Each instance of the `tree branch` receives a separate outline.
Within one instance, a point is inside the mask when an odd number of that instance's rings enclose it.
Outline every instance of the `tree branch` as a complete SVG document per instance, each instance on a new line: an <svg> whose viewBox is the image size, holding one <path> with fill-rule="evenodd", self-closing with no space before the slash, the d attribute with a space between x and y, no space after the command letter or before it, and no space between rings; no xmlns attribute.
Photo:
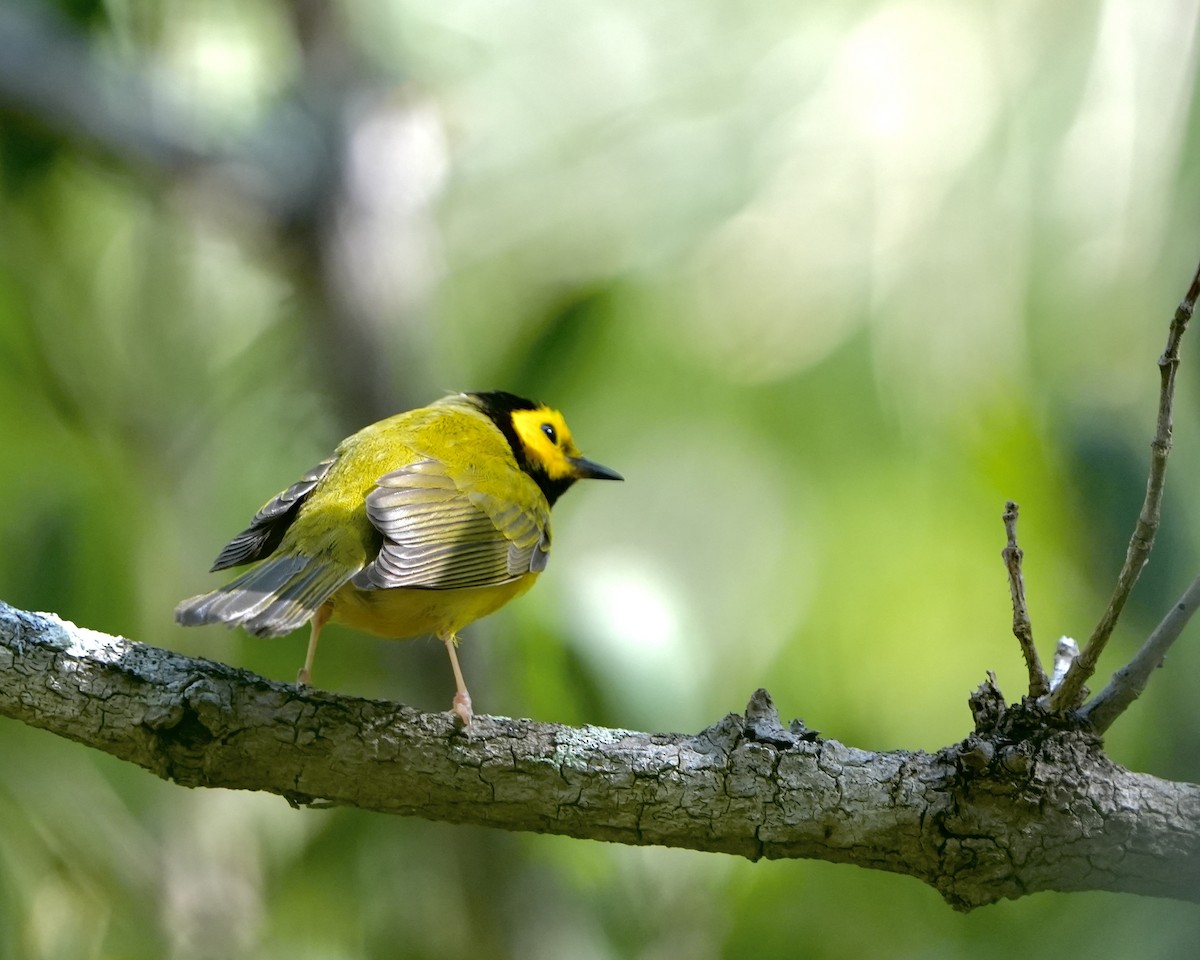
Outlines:
<svg viewBox="0 0 1200 960"><path fill-rule="evenodd" d="M732 714L697 735L655 734L480 716L463 735L448 714L424 714L395 704L298 689L248 672L76 627L49 615L27 613L0 603L0 714L110 753L184 786L263 790L300 804L345 805L389 813L633 844L658 844L758 858L814 858L909 874L935 887L950 904L962 910L1043 890L1108 889L1200 901L1200 787L1129 772L1109 761L1091 735L1048 728L1039 708L1005 705L992 684L973 697L978 729L968 739L937 752L868 752L817 737L797 722L783 728L764 690L756 694L745 717Z"/></svg>
<svg viewBox="0 0 1200 960"><path fill-rule="evenodd" d="M1200 576L1186 590L1127 665L1115 672L1107 687L1084 707L1081 712L1097 733L1103 734L1145 688L1153 671L1161 665L1170 647L1180 635L1200 605Z"/></svg>
<svg viewBox="0 0 1200 960"><path fill-rule="evenodd" d="M181 97L173 93L149 67L133 68L118 65L96 55L90 42L50 5L0 6L0 119L33 125L67 141L78 152L98 154L150 181L169 182L185 177L202 178L218 188L205 191L206 202L228 212L250 205L260 207L280 225L306 224L318 218L320 205L335 179L326 132L303 103L291 103L266 119L249 139L215 149L197 136Z"/></svg>
<svg viewBox="0 0 1200 960"><path fill-rule="evenodd" d="M353 62L340 34L340 19L320 3L286 5L305 56L300 76L251 129L215 143L213 135L198 136L185 98L152 64L132 59L119 63L96 55L93 43L49 4L0 5L0 125L13 125L64 142L72 153L95 157L162 192L168 186L186 210L229 228L250 223L262 224L273 238L262 246L281 256L273 269L285 268L311 308L306 314L323 349L320 370L334 382L333 399L342 405L345 422L356 424L392 414L398 388L390 367L403 343L383 340L380 330L396 319L396 304L376 305L362 289L364 250L345 246L366 243L361 210L349 194L344 165L369 103L396 128L410 112L391 87ZM410 174L423 158L404 154L397 164ZM399 231L410 225L392 211L388 229ZM381 158L381 168L390 170L394 155ZM348 261L359 269L347 272Z"/></svg>
<svg viewBox="0 0 1200 960"><path fill-rule="evenodd" d="M1063 681L1052 694L1051 706L1059 712L1076 709L1084 695L1084 685L1094 672L1099 659L1114 629L1125 604L1150 554L1159 524L1167 461L1171 449L1173 428L1172 417L1175 383L1179 362L1180 342L1200 296L1200 267L1198 267L1187 292L1177 308L1170 327L1167 344L1158 362L1161 382L1156 431L1151 444L1151 463L1144 503L1129 544L1127 555L1108 606L1080 654L1072 664Z"/></svg>

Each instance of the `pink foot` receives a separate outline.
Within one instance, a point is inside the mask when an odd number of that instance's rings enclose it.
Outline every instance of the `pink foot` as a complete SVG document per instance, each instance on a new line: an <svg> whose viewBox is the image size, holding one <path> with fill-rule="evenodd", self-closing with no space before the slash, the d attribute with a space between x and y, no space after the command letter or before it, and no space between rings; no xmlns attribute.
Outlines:
<svg viewBox="0 0 1200 960"><path fill-rule="evenodd" d="M461 720L464 726L469 726L473 720L472 703L469 693L464 690L457 693L453 700L453 711Z"/></svg>

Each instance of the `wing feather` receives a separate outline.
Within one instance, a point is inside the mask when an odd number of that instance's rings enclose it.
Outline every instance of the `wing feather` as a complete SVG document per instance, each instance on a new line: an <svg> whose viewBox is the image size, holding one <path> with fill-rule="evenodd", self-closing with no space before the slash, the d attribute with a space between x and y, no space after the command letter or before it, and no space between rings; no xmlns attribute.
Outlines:
<svg viewBox="0 0 1200 960"><path fill-rule="evenodd" d="M211 568L213 572L259 560L273 553L282 540L304 501L329 470L337 458L331 458L323 461L309 471L298 481L269 501L254 515L249 526L230 541L223 549Z"/></svg>
<svg viewBox="0 0 1200 960"><path fill-rule="evenodd" d="M223 623L229 626L242 625L249 633L259 636L275 636L285 634L311 618L316 611L354 572L329 561L298 554L284 554L271 557L228 584L212 592L185 600L175 610L176 621L184 625Z"/></svg>
<svg viewBox="0 0 1200 960"><path fill-rule="evenodd" d="M366 498L366 511L371 522L384 538L377 557L353 578L355 585L363 589L406 587L445 589L487 586L504 583L544 567L549 547L549 510L535 504L527 507L473 490L464 491L439 460L424 459L382 476Z"/></svg>

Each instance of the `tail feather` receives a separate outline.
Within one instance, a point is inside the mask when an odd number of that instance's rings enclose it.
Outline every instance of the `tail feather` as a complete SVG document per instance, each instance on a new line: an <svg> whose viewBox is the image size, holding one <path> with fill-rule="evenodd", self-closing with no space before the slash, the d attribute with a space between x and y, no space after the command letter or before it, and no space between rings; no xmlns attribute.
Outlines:
<svg viewBox="0 0 1200 960"><path fill-rule="evenodd" d="M267 559L246 573L217 590L185 600L175 610L175 620L185 626L215 623L222 623L230 627L239 625L253 635L266 637L286 634L309 620L323 603L357 571L330 562L299 554L290 553Z"/></svg>

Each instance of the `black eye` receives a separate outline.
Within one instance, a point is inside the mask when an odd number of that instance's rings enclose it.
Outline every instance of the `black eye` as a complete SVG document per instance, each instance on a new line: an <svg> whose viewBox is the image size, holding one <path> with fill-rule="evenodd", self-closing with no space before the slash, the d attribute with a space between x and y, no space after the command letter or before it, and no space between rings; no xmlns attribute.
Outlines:
<svg viewBox="0 0 1200 960"><path fill-rule="evenodd" d="M544 423L540 426L542 431L552 444L557 445L558 440L555 428L550 423Z"/></svg>

